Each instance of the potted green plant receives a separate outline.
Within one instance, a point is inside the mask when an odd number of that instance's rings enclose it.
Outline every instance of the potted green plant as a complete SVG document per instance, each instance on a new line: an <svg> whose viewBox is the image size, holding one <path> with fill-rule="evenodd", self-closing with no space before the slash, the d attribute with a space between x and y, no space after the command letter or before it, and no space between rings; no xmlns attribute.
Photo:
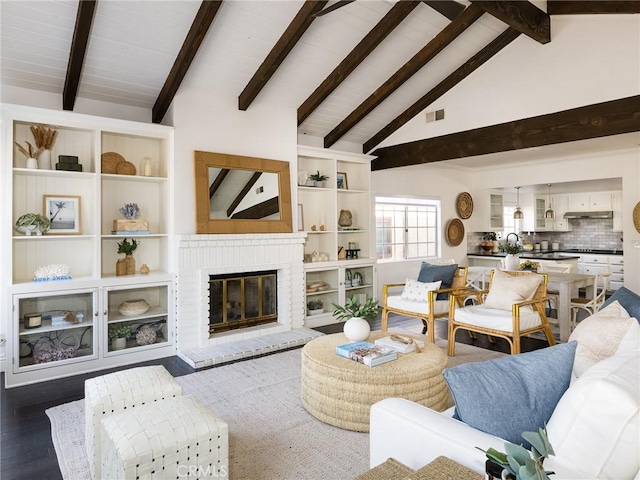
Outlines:
<svg viewBox="0 0 640 480"><path fill-rule="evenodd" d="M19 217L15 224L17 231L24 233L28 236L35 232L36 235L40 235L50 229L50 220L46 217L40 214L32 213L28 213Z"/></svg>
<svg viewBox="0 0 640 480"><path fill-rule="evenodd" d="M127 339L131 336L131 329L130 325L123 323L119 323L109 327L108 332L108 337L111 342L112 350L118 350L126 348L126 343Z"/></svg>
<svg viewBox="0 0 640 480"><path fill-rule="evenodd" d="M323 301L319 299L315 299L307 302L308 314L310 315L314 315L319 314L324 312L323 305Z"/></svg>
<svg viewBox="0 0 640 480"><path fill-rule="evenodd" d="M116 276L135 274L135 260L132 254L136 250L140 243L135 238L130 241L125 237L122 241L117 243L118 248L117 253L126 255L124 259L118 259L116 266Z"/></svg>
<svg viewBox="0 0 640 480"><path fill-rule="evenodd" d="M345 336L352 342L364 341L369 335L370 331L370 326L368 320L372 320L376 318L381 309L377 300L370 298L361 303L357 295L353 295L347 299L344 306L338 304L332 303L334 310L333 315L339 320L346 320L343 329Z"/></svg>
<svg viewBox="0 0 640 480"><path fill-rule="evenodd" d="M506 253L505 261L504 265L505 269L510 270L519 270L520 266L519 254L524 250L521 245L517 243L513 244L507 243L501 244L500 249Z"/></svg>
<svg viewBox="0 0 640 480"><path fill-rule="evenodd" d="M531 451L527 450L521 445L517 445L510 443L505 443L505 449L506 453L500 452L492 448L484 451L488 459L491 463L497 465L502 470L501 479L529 480L549 480L549 476L555 472L547 471L543 468L544 460L550 455L556 455L549 441L545 427L540 429L536 432L524 432L522 436L531 446Z"/></svg>
<svg viewBox="0 0 640 480"><path fill-rule="evenodd" d="M329 177L320 173L318 169L317 172L309 175L309 180L313 181L315 187L323 187L324 185L324 181L328 179Z"/></svg>

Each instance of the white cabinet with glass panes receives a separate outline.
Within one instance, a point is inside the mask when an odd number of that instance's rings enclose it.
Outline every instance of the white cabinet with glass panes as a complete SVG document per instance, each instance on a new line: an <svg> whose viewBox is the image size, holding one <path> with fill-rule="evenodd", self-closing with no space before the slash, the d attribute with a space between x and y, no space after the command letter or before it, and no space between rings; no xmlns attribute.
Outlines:
<svg viewBox="0 0 640 480"><path fill-rule="evenodd" d="M175 354L172 310L168 307L173 301L172 217L173 128L38 108L2 104L4 164L2 193L4 202L1 236L3 261L2 289L8 297L7 307L13 310L0 318L0 333L7 336L11 366L7 366L6 385L10 386L50 379L77 373L147 360ZM92 341L88 344L86 332L81 345L91 345L91 351L76 345L77 356L26 366L20 352L20 338L31 334L22 332L17 309L23 297L37 303L54 295L63 303L76 297L77 291L89 287L99 299L92 299ZM118 288L131 299L138 297L139 285L162 284L158 291L166 310L167 337L152 348L128 348L125 355L110 355L107 346L108 302L103 298L107 289ZM43 132L54 137L50 146L51 162L28 160L24 154L27 143L38 143ZM115 266L125 257L117 250L125 240L138 245L132 256L136 265L123 275ZM44 226L31 231L15 226L36 219ZM70 300L66 310L72 311L75 303ZM76 335L82 327L71 327Z"/></svg>
<svg viewBox="0 0 640 480"><path fill-rule="evenodd" d="M371 193L370 163L372 156L312 147L298 146L297 198L298 226L306 235L304 250L304 264L306 279L305 305L306 309L305 325L313 327L337 322L332 315L333 310L332 303L343 304L347 293L344 279L346 270L360 271L358 276L367 279L366 286L349 288L348 292L367 294L370 298L375 295L374 278L370 276L376 261L373 208ZM315 180L309 176L317 178L327 177L322 180ZM319 311L321 302L323 312Z"/></svg>

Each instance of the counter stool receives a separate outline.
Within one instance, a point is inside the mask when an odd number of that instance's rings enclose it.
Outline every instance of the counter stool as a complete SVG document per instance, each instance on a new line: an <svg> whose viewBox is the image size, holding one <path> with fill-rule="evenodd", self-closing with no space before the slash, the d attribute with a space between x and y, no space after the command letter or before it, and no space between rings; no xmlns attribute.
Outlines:
<svg viewBox="0 0 640 480"><path fill-rule="evenodd" d="M85 381L85 447L89 462L92 478L102 479L100 468L101 464L101 448L100 423L103 417L160 400L182 395L182 387L163 366L149 366L132 368L93 378Z"/></svg>
<svg viewBox="0 0 640 480"><path fill-rule="evenodd" d="M228 479L228 425L192 396L184 396L159 401L102 418L102 478L118 480L185 478L203 478Z"/></svg>

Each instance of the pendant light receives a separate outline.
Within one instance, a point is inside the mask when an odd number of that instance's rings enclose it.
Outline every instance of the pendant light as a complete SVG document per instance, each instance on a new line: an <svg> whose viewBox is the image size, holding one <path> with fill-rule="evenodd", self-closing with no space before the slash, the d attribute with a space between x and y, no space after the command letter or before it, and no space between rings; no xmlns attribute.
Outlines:
<svg viewBox="0 0 640 480"><path fill-rule="evenodd" d="M555 213L553 209L552 209L550 188L551 190L551 184L548 184L549 192L548 198L549 204L549 206L545 213L545 219L554 219L555 217Z"/></svg>
<svg viewBox="0 0 640 480"><path fill-rule="evenodd" d="M525 217L520 207L519 200L519 189L522 187L515 187L517 191L517 202L513 217L516 220L521 220Z"/></svg>

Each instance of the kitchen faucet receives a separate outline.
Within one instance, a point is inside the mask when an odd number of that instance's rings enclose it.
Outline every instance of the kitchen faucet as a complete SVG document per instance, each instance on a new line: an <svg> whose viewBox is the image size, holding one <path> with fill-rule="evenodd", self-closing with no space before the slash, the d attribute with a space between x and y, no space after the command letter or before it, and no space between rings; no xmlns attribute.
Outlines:
<svg viewBox="0 0 640 480"><path fill-rule="evenodd" d="M519 242L519 237L516 232L512 232L508 234L506 238L506 243L509 244L509 238L511 235L515 235L516 239L515 244L516 246Z"/></svg>

